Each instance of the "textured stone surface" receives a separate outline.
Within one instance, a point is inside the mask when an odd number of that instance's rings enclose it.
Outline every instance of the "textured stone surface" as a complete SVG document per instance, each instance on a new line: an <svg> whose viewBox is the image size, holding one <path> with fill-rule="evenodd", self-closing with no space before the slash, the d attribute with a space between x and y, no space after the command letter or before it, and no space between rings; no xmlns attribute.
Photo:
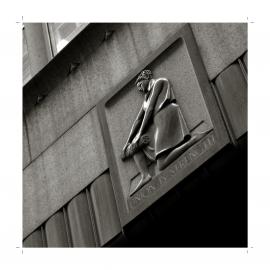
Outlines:
<svg viewBox="0 0 270 270"><path fill-rule="evenodd" d="M198 132L208 130L213 127L204 101L201 92L185 43L180 40L178 40L152 63L148 66L153 70L154 78L163 77L168 78L171 83L173 89L178 103L186 121L187 125L190 130L194 128L202 119L204 122L197 130ZM107 106L106 111L108 126L110 131L114 153L119 171L121 184L123 188L123 192L127 198L129 192L130 181L137 173L137 169L132 159L122 162L120 158L121 151L128 137L132 125L143 102L143 96L137 91L133 82L131 82L117 95L113 97Z"/></svg>
<svg viewBox="0 0 270 270"><path fill-rule="evenodd" d="M85 191L76 196L68 205L67 208L68 218L69 222L72 241L72 247L95 247L96 243L93 226L93 221L91 221L90 209L88 203L86 193Z"/></svg>
<svg viewBox="0 0 270 270"><path fill-rule="evenodd" d="M154 51L166 41L168 37L172 35L182 28L184 23L173 24L171 23L134 23L129 25L129 31L135 46L135 50L138 57L141 60L145 59L150 53Z"/></svg>
<svg viewBox="0 0 270 270"><path fill-rule="evenodd" d="M24 170L23 178L23 225L24 235L28 234L68 201L92 181L107 168L107 162L102 138L100 128L95 109L93 109L40 156Z"/></svg>
<svg viewBox="0 0 270 270"><path fill-rule="evenodd" d="M26 131L25 123L23 120L23 167L25 167L29 164L30 160L30 153L29 148L28 139Z"/></svg>
<svg viewBox="0 0 270 270"><path fill-rule="evenodd" d="M210 79L212 79L215 77L230 64L244 53L247 49L247 23L196 23L191 25L192 29L200 51L202 58Z"/></svg>
<svg viewBox="0 0 270 270"><path fill-rule="evenodd" d="M23 242L23 247L41 247L45 246L44 243L42 235L41 228L39 228L28 236Z"/></svg>
<svg viewBox="0 0 270 270"><path fill-rule="evenodd" d="M36 88L35 93L50 93L38 106L33 106L33 97L25 98L24 102L26 107L31 107L31 110L27 108L26 120L29 127L29 139L31 147L32 158L34 158L43 151L85 113L101 99L104 95L110 91L134 69L149 55L163 43L171 35L181 28L183 24L121 24L115 26L115 32L109 40L102 43L93 51L85 45L81 43L74 49L69 49L72 56L67 57L71 59L82 59L81 64L75 72L61 81L54 75L54 80L40 76L39 80L34 84L27 87ZM63 57L66 53L63 49L63 54L59 55L54 64L51 68L55 70L54 74L66 67L68 71L67 60ZM76 51L80 56L75 57ZM33 89L27 89L29 93Z"/></svg>
<svg viewBox="0 0 270 270"><path fill-rule="evenodd" d="M59 211L56 213L46 222L45 227L46 236L48 247L69 247L69 239L67 230L67 226L65 220L63 211Z"/></svg>
<svg viewBox="0 0 270 270"><path fill-rule="evenodd" d="M115 199L110 178L108 173L101 176L94 181L91 185L90 190L91 197L93 205L94 214L97 226L97 230L99 238L99 241L101 246L105 244L114 237L121 232L121 228Z"/></svg>
<svg viewBox="0 0 270 270"><path fill-rule="evenodd" d="M52 91L49 94L41 103L33 108L26 116L27 126L28 124L29 139L31 147L31 153L33 159L36 157L70 127L85 113L90 109L89 104L90 97L87 94L87 90L83 75L81 73L79 69L78 71L67 78Z"/></svg>
<svg viewBox="0 0 270 270"><path fill-rule="evenodd" d="M43 30L42 28L42 24L40 23L24 23L24 32L26 37L28 50L28 57L29 57L31 73L32 77L42 69L49 61L49 60L45 43Z"/></svg>
<svg viewBox="0 0 270 270"><path fill-rule="evenodd" d="M231 127L236 138L238 138L242 135L247 131L247 83L238 64L233 64L220 74L217 78L215 82L220 96L226 112L226 116L227 116Z"/></svg>
<svg viewBox="0 0 270 270"><path fill-rule="evenodd" d="M148 56L167 40L167 38L181 28L185 24L155 24L134 23L132 24L112 24L111 26L115 31L111 38L105 42L99 41L100 45L95 44L95 49L91 48L86 39L91 37L84 36L84 41L75 41L76 49L71 46L59 54L50 68L54 70L49 79L45 73L31 87L36 87L38 92L50 92L45 100L38 106L34 106L27 114L27 121L29 128L29 137L33 159L52 143L105 95L122 80ZM247 37L246 24L191 24L192 28L210 79L213 78L247 49ZM80 61L81 65L76 71L68 77L60 77L60 73L63 74L68 71L69 61ZM94 38L101 39L102 32ZM30 102L34 102L31 97Z"/></svg>

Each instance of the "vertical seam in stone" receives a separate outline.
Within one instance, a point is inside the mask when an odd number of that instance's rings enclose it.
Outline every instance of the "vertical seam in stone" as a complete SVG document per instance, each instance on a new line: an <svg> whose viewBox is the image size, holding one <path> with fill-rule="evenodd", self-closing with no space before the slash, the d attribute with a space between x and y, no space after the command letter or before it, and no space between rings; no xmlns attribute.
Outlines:
<svg viewBox="0 0 270 270"><path fill-rule="evenodd" d="M44 225L43 223L40 227L41 229L41 233L43 245L43 247L48 247L46 234L44 226Z"/></svg>
<svg viewBox="0 0 270 270"><path fill-rule="evenodd" d="M25 113L23 111L23 121L25 125L26 136L28 148L29 156L30 160L28 164L23 168L26 168L32 161L32 159L31 148L29 139L28 128L27 122L25 117Z"/></svg>
<svg viewBox="0 0 270 270"><path fill-rule="evenodd" d="M248 74L248 63L244 62L243 57L244 59L244 57L246 53L248 58L248 50L246 50L241 57L241 59L244 65L246 71Z"/></svg>
<svg viewBox="0 0 270 270"><path fill-rule="evenodd" d="M224 122L225 126L226 129L230 139L232 143L236 146L237 144L237 142L231 125L225 109L224 105L217 89L217 88L213 82L214 81L211 81L212 91L213 89L214 96L217 102L219 110L220 110L222 118Z"/></svg>
<svg viewBox="0 0 270 270"><path fill-rule="evenodd" d="M53 49L52 40L51 33L50 32L49 25L50 24L46 23L46 29L48 36L50 48L51 58L54 58L55 56Z"/></svg>
<svg viewBox="0 0 270 270"><path fill-rule="evenodd" d="M90 215L90 219L92 226L95 242L95 244L97 247L100 246L100 238L97 231L95 218L94 214L94 210L92 206L92 202L88 188L90 189L90 187L89 187L85 189L86 193L87 200L89 213Z"/></svg>
<svg viewBox="0 0 270 270"><path fill-rule="evenodd" d="M247 72L243 63L241 59L239 57L238 61L240 68L244 77L247 83Z"/></svg>
<svg viewBox="0 0 270 270"><path fill-rule="evenodd" d="M63 212L65 225L65 229L67 236L68 241L68 245L69 247L73 247L72 242L72 240L71 235L69 222L67 213L66 206L63 207Z"/></svg>

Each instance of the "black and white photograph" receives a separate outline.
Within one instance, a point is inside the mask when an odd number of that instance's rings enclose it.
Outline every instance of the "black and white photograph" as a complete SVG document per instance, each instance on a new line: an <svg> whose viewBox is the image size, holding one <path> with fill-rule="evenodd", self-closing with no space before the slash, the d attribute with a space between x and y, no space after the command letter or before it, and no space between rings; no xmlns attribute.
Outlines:
<svg viewBox="0 0 270 270"><path fill-rule="evenodd" d="M269 129L269 40L270 34L268 5L262 1L185 1L169 0L164 2L148 0L125 1L121 0L107 1L55 1L11 0L2 4L0 35L1 39L1 92L1 184L1 269L67 269L136 270L151 269L224 270L269 269L270 218Z"/></svg>
<svg viewBox="0 0 270 270"><path fill-rule="evenodd" d="M23 236L23 247L247 247L247 82L248 66L247 23L23 23Z"/></svg>

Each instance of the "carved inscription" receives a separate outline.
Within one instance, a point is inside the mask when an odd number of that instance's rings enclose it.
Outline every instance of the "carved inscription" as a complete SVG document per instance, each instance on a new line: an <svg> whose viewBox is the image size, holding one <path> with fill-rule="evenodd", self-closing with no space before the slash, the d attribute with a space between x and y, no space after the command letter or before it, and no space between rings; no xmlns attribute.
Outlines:
<svg viewBox="0 0 270 270"><path fill-rule="evenodd" d="M213 133L211 133L203 139L198 143L192 147L173 163L173 165L154 178L150 183L133 195L129 201L129 205L133 208L137 207L141 203L145 200L144 199L152 195L163 186L167 184L168 182L172 180L179 170L186 168L191 163L201 155L211 148L215 143L215 141Z"/></svg>

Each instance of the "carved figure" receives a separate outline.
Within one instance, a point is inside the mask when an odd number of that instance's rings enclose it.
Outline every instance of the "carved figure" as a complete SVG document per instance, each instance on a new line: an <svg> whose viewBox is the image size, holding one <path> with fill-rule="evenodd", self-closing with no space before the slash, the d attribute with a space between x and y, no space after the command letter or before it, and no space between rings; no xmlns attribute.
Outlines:
<svg viewBox="0 0 270 270"><path fill-rule="evenodd" d="M124 160L132 156L141 174L141 179L131 195L138 190L145 184L150 181L152 177L149 172L147 164L147 159L153 162L157 162L158 169L162 170L166 167L193 144L203 137L207 133L193 134L189 131L179 106L176 101L171 85L167 78L162 78L154 79L150 70L145 70L141 72L136 81L136 85L139 91L144 94L144 101L140 110L133 124L126 143L123 148L121 158Z"/></svg>

